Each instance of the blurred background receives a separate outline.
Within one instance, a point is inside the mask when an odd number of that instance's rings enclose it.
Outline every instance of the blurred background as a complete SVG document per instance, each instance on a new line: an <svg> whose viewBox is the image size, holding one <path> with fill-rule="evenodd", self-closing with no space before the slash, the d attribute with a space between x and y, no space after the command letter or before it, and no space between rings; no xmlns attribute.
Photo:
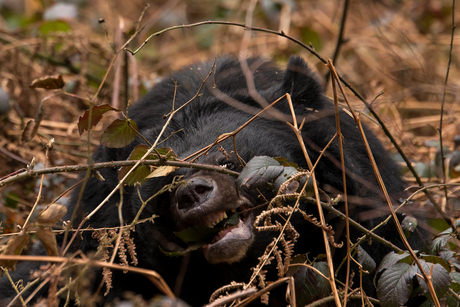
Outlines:
<svg viewBox="0 0 460 307"><path fill-rule="evenodd" d="M135 56L121 51L103 84L103 80L117 51L133 34L144 9L144 13L139 25L142 30L129 44L129 49L136 49L152 34L165 28L210 20L234 22L244 24L252 1L242 0L206 0L202 1L180 0L67 0L0 0L0 178L24 168L35 158L35 168L66 165L85 163L87 155L87 134L79 136L77 123L102 83L101 91L95 101L96 105L107 103L120 108L142 96L152 85L172 71L196 61L208 60L223 54L240 55L246 30L238 26L211 24L171 30L151 39ZM375 100L372 105L411 161L424 182L441 183L439 135L441 104L445 95L442 131L447 158L448 182L458 182L460 172L458 147L460 143L459 102L460 89L459 66L459 29L455 31L448 83L444 86L447 72L452 31L452 1L436 0L314 0L305 1L284 0L259 0L249 18L253 26L282 32L312 46L324 58L332 58L339 73L369 102ZM318 58L296 43L270 33L254 31L250 33L248 53L274 59L283 66L292 54L303 56L324 80L328 69ZM13 230L36 199L40 178L34 177L0 188L3 225ZM43 203L50 203L77 177L76 173L62 173L57 175L46 175L44 182ZM399 160L392 145L361 102L348 90L353 107L366 117L365 121ZM60 74L64 78L66 95L60 90L49 91L29 87L34 80ZM453 186L449 191L450 202L446 203L443 192L435 197L446 211L456 214L460 211L460 204L457 190ZM116 115L107 113L91 135L91 146L98 146L101 132ZM43 147L53 137L56 143L47 160ZM36 134L25 129L27 122L39 118ZM431 210L421 195L417 200ZM332 97L330 81L327 87L327 95ZM338 49L338 40L342 30L344 34ZM409 182L415 184L410 174L406 172ZM456 8L456 22L460 13Z"/></svg>

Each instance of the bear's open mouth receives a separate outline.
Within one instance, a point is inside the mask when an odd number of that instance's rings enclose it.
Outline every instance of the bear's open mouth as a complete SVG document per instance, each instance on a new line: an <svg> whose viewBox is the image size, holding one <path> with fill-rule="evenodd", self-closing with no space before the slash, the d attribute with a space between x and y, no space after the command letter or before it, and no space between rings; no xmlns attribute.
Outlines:
<svg viewBox="0 0 460 307"><path fill-rule="evenodd" d="M208 262L213 263L219 263L223 262L230 263L236 262L242 259L246 253L247 250L253 241L253 237L252 224L254 219L252 211L248 207L243 205L238 208L227 211L219 211L208 216L210 219L210 225L214 226L222 221L235 212L238 212L238 216L239 220L237 224L227 225L221 230L211 239L210 243L203 246L203 252Z"/></svg>
<svg viewBox="0 0 460 307"><path fill-rule="evenodd" d="M251 231L248 235L247 228L252 226L249 224L253 221L250 218L250 213L245 209L237 208L239 209L233 209L229 211L221 211L212 215L217 215L219 218L212 220L213 221L206 226L209 227L213 227L217 225L224 220L228 218L232 214L238 212L239 222L235 224L225 224L222 230L221 230L214 236L210 242L210 244L214 244L223 239L231 232L235 232L235 236L237 233L241 236L244 236L240 239L245 239L244 237L251 236Z"/></svg>
<svg viewBox="0 0 460 307"><path fill-rule="evenodd" d="M244 196L231 190L232 185L229 186L229 190L219 192L216 181L200 177L190 179L189 184L175 191L175 201L174 208L179 231L174 233L185 242L190 243L188 249L192 249L201 244L205 257L209 263L232 263L241 260L246 254L254 239L253 229L254 215L253 208L255 202L250 200L251 196Z"/></svg>

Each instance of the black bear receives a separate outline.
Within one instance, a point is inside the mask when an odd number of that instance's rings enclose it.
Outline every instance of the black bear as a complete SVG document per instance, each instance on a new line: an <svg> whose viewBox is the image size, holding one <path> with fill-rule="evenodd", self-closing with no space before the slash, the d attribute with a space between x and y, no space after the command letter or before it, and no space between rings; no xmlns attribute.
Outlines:
<svg viewBox="0 0 460 307"><path fill-rule="evenodd" d="M257 117L233 137L218 143L196 159L195 153L214 142L222 135L235 131L262 109L261 105L272 103L286 94L290 95L298 122L303 123L301 130L303 141L315 168L316 179L321 189L334 197L343 192L340 152L337 138L327 147L337 132L334 106L324 95L322 85L301 57L292 56L285 71L271 61L259 57L246 59L247 66L242 66L239 60L225 56L214 62L200 63L175 73L158 84L144 97L129 109L129 117L137 123L140 134L153 144L168 119L165 115L193 100L174 115L163 133L158 147L171 148L180 160L191 156L195 162L241 172L248 161L257 156L282 157L304 169L308 169L303 150L293 130L287 123L293 120L288 102L285 97L270 110ZM158 216L152 220L137 224L132 234L138 267L155 270L162 276L176 295L192 306L207 304L211 294L218 288L234 281L248 283L261 256L278 232L255 232L253 224L258 214L267 208L267 203L273 196L268 188L250 189L237 185L234 177L214 171L182 167L165 176L151 178L139 186L125 186L122 201L118 190L110 199L90 220L85 226L99 229L120 227L119 206L121 201L123 220L126 225L133 220L146 200L173 181L182 180L180 184L148 201L140 216L140 220ZM347 190L350 204L350 216L369 229L380 221L375 212L388 212L357 126L349 115L340 111L340 123L344 141L343 153L345 161ZM118 170L113 168L100 169L104 182L95 177L90 178L84 191L74 223L75 228L84 215L94 210L119 183ZM398 172L398 168L376 137L365 127L367 138L387 189L395 203L404 195L405 184ZM110 302L128 292L140 294L147 299L159 292L143 275L113 271L110 290L104 297L102 289L98 303ZM215 235L207 244L180 257L171 257L168 252L187 249L187 245L174 233L196 226L213 226L238 211L238 220ZM296 214L291 221L299 236L294 247L294 254L306 254L311 259L324 252L322 230ZM129 145L119 149L100 146L92 157L95 162L126 160L136 146L146 142L138 138ZM91 231L84 231L73 248L87 253L97 250L99 242ZM393 224L389 224L376 232L398 246L403 247ZM337 242L344 241L343 219L327 213L326 220L335 228ZM374 242L372 246L366 243L361 244L377 263L389 250ZM269 305L287 305L284 295L277 295L276 291L269 298ZM65 220L70 220L79 196L78 188L73 194ZM30 266L20 266L13 277L28 280ZM3 279L0 285L0 297L10 297L14 295ZM346 253L344 247L333 250L335 263L339 264ZM367 279L363 289L370 295L376 293L372 281ZM306 212L315 214L316 206L305 202L302 206ZM102 279L100 273L95 272L94 292ZM352 229L352 241L362 234ZM276 270L273 264L262 270ZM212 76L203 84L209 71ZM373 218L365 213L372 209ZM277 276L267 272L267 278ZM284 215L277 220L282 222Z"/></svg>

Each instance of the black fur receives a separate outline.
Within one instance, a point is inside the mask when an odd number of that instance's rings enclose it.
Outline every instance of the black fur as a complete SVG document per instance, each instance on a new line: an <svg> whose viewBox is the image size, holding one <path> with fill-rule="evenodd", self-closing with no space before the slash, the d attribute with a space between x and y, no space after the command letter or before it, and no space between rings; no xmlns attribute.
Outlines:
<svg viewBox="0 0 460 307"><path fill-rule="evenodd" d="M189 190L167 193L151 201L142 212L141 219L159 214L153 223L138 224L134 235L139 267L156 270L163 277L178 296L193 306L206 304L213 290L232 281L248 282L254 266L272 238L270 233L253 234L254 238L241 246L227 243L228 250L221 248L207 254L208 262L200 249L180 258L168 257L161 253L159 246L168 251L184 244L172 233L193 225L199 214L193 215L190 210L199 209L205 215L212 211L232 209L237 197L245 198L253 207L261 202L252 191L243 191L237 195L232 177L215 173L182 168L169 176L151 179L139 188L144 201L179 174L190 181L196 177ZM214 142L218 136L235 130L253 116L235 108L222 101L230 98L253 108L261 108L256 99L252 98L238 60L224 57L217 60L215 75L208 80L199 97L174 116L161 139L167 139L159 147L171 147L181 159ZM313 163L317 160L319 153L336 133L334 106L323 95L323 88L301 57L290 58L286 70L281 70L272 62L257 57L248 60L258 94L269 104L288 92L291 96L299 122L304 119L302 135ZM347 189L350 196L351 216L370 229L380 220L366 218L366 210L387 212L377 182L356 124L350 116L341 111L340 116L341 128L344 139L344 154L347 173ZM137 123L140 133L153 143L166 120L163 116L171 111L176 81L178 85L174 107L178 108L195 95L202 83L197 74L204 78L212 67L212 62L198 64L175 73L158 84L142 99L131 107L128 115ZM270 112L258 118L236 136L236 146L240 157L246 162L255 156L283 157L307 170L304 155L292 129L285 123L292 115L285 99L275 106L282 116ZM404 195L405 184L398 174L398 168L374 135L365 127L366 134L388 191L395 201ZM334 141L316 167L316 176L321 188L335 196L343 190L338 141ZM77 213L89 213L111 192L118 182L117 169L107 168L100 171L106 181L90 178ZM158 292L150 282L141 276L114 271L113 288L104 300L110 301L128 291L139 293L148 298ZM307 222L298 220L296 227L301 235L296 245L296 253L309 253L310 259L324 250L321 231ZM120 196L118 192L92 218L89 225L95 228L119 226L117 207ZM112 149L100 146L92 157L95 162L125 160L136 145L144 143L139 139L122 149ZM124 220L128 224L137 213L141 204L135 188L127 186L123 201ZM208 155L200 157L199 163L219 165L227 163L226 157L215 146ZM98 243L89 232L84 232L80 243L74 247L86 253L97 249ZM371 246L364 242L363 246L378 263L388 250L376 243ZM402 247L398 234L391 223L377 233ZM27 279L31 264L20 266L14 277ZM225 262L225 252L238 256L236 249L245 251L244 258ZM2 279L0 286L0 297L11 297L13 293ZM229 139L219 144L229 153L234 152L233 140ZM70 201L67 219L71 217L78 195L77 190ZM343 222L329 214L326 219L339 230ZM365 281L365 289L369 295L376 293L370 278ZM229 160L238 172L242 169L233 153ZM198 183L211 192L198 195L195 188ZM335 251L335 259L340 262L345 253L345 248ZM283 300L274 296L272 306ZM207 197L217 201L205 205ZM360 234L352 230L353 240ZM97 272L96 284L101 280ZM214 82L220 94L213 88Z"/></svg>

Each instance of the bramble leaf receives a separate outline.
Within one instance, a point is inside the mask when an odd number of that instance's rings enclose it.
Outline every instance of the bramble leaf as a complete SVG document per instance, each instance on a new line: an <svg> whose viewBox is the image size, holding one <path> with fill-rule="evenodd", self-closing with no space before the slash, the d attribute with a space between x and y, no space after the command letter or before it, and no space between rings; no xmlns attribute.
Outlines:
<svg viewBox="0 0 460 307"><path fill-rule="evenodd" d="M116 119L104 132L101 137L101 144L107 147L112 148L121 148L126 146L133 142L136 136L136 132L138 129L137 124L132 120L125 118L122 119Z"/></svg>
<svg viewBox="0 0 460 307"><path fill-rule="evenodd" d="M116 112L122 111L107 104L97 106L93 106L92 110L91 123L91 127L92 127L98 124L104 114L109 111L118 111ZM86 129L87 130L88 130L89 118L89 109L85 111L84 115L79 117L79 119L78 126L80 135L82 135Z"/></svg>
<svg viewBox="0 0 460 307"><path fill-rule="evenodd" d="M260 187L273 180L280 175L284 171L284 167L280 165L277 161L270 157L264 156L256 156L248 162L240 174L236 181L238 186L243 186L247 188L255 188Z"/></svg>
<svg viewBox="0 0 460 307"><path fill-rule="evenodd" d="M124 183L131 186L138 182L142 183L149 178L156 177L165 176L174 170L168 166L160 166L158 167L146 165L139 165L127 178ZM137 145L133 150L127 160L139 160L146 154L150 147L146 145ZM162 157L163 159L165 155L167 160L175 160L177 157L171 148L161 148L156 150ZM119 170L118 179L120 180L126 175L133 166L124 166ZM150 153L144 160L156 160L161 158L155 153ZM154 173L151 177L150 175Z"/></svg>
<svg viewBox="0 0 460 307"><path fill-rule="evenodd" d="M377 289L377 294L381 304L384 307L398 307L405 304L408 300L411 294L413 287L412 279L417 272L417 268L406 263L397 263L384 271L378 282Z"/></svg>

